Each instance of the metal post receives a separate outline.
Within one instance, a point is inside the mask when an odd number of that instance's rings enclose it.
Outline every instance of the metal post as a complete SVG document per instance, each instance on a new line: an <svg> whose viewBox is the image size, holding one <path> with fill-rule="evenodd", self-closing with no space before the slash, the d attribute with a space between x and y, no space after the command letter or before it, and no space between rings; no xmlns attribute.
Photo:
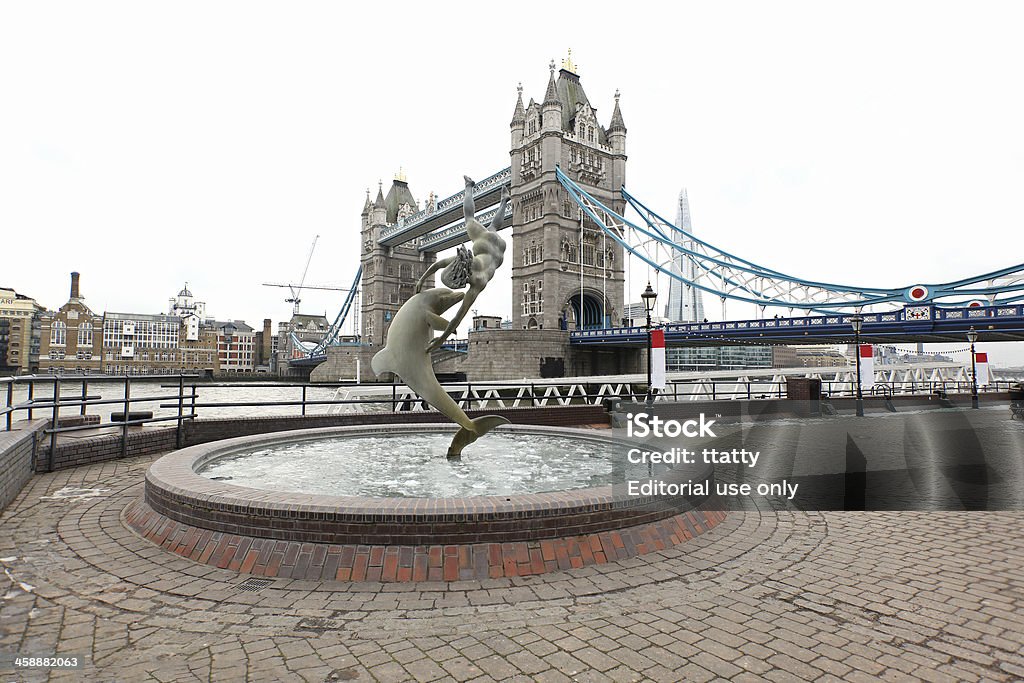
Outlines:
<svg viewBox="0 0 1024 683"><path fill-rule="evenodd" d="M34 381L30 379L28 387L28 419L32 421L34 413L32 406L34 401Z"/></svg>
<svg viewBox="0 0 1024 683"><path fill-rule="evenodd" d="M532 382L530 386L531 398L531 407L536 407L536 403L535 388L533 383Z"/></svg>
<svg viewBox="0 0 1024 683"><path fill-rule="evenodd" d="M87 403L86 403L88 387L88 381L84 379L82 381L82 394L81 398L82 402L80 413L81 416L85 416L87 413Z"/></svg>
<svg viewBox="0 0 1024 683"><path fill-rule="evenodd" d="M13 380L7 384L7 404L8 412L6 416L6 431L12 431L12 418L13 412L9 410L13 404Z"/></svg>
<svg viewBox="0 0 1024 683"><path fill-rule="evenodd" d="M752 399L751 383L749 380L746 384L747 388L747 399L750 400Z"/></svg>
<svg viewBox="0 0 1024 683"><path fill-rule="evenodd" d="M977 332L972 325L968 333L968 338L970 342L971 366L971 381L972 403L972 409L979 409L979 404L978 386L977 384L975 343L977 339Z"/></svg>
<svg viewBox="0 0 1024 683"><path fill-rule="evenodd" d="M184 382L184 377L179 374L178 401L178 414L176 440L176 449L182 449L184 440L183 430Z"/></svg>
<svg viewBox="0 0 1024 683"><path fill-rule="evenodd" d="M197 396L196 385L192 383L191 388L191 393L190 397L191 401L190 410L190 419L194 419L196 412L196 402Z"/></svg>
<svg viewBox="0 0 1024 683"><path fill-rule="evenodd" d="M646 326L647 348L647 391L645 401L646 407L653 407L653 402L652 389L651 385L652 381L652 340L651 317L649 308L646 312Z"/></svg>
<svg viewBox="0 0 1024 683"><path fill-rule="evenodd" d="M971 347L972 373L972 409L979 409L979 399L976 370L975 346L972 342Z"/></svg>
<svg viewBox="0 0 1024 683"><path fill-rule="evenodd" d="M302 389L302 398L301 415L304 416L306 415L306 408L307 390L307 386L303 384Z"/></svg>
<svg viewBox="0 0 1024 683"><path fill-rule="evenodd" d="M397 403L397 385L394 383L392 383L392 398L391 403L392 413L397 411L396 407Z"/></svg>
<svg viewBox="0 0 1024 683"><path fill-rule="evenodd" d="M861 319L859 314L854 316L855 347L856 369L856 416L864 416L863 401L861 379L860 332Z"/></svg>
<svg viewBox="0 0 1024 683"><path fill-rule="evenodd" d="M55 376L54 381L53 398L52 402L53 406L52 410L50 444L50 448L48 460L48 471L52 472L54 468L54 462L57 443L57 434L54 430L58 427L59 419L60 389L60 381L59 376Z"/></svg>
<svg viewBox="0 0 1024 683"><path fill-rule="evenodd" d="M128 429L129 425L128 423L130 411L130 378L127 374L125 377L124 396L124 408L122 429L121 452L121 458L127 457Z"/></svg>

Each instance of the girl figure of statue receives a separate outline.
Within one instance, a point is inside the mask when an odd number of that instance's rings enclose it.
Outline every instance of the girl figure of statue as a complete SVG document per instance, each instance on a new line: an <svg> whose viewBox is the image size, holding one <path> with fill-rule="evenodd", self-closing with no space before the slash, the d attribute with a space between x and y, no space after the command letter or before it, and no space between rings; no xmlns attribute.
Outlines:
<svg viewBox="0 0 1024 683"><path fill-rule="evenodd" d="M440 347L456 329L471 309L476 299L493 277L503 261L506 243L498 234L504 220L509 194L507 188L503 188L499 207L489 227L485 227L475 219L475 205L473 194L475 183L470 177L464 176L465 183L464 212L466 231L472 246L472 253L461 246L455 256L439 260L430 266L418 280L415 291L420 292L426 279L438 270L443 268L442 281L448 288L457 289L469 284L469 288L457 313L453 316L442 334L428 344L428 352Z"/></svg>

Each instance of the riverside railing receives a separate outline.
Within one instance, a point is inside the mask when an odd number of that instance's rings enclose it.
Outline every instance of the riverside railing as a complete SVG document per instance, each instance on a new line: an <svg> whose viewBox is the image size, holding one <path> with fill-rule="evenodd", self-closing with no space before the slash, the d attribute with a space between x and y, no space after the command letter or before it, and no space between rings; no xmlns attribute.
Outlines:
<svg viewBox="0 0 1024 683"><path fill-rule="evenodd" d="M381 383L359 384L349 381L333 383L217 383L205 382L186 386L192 393L191 409L213 409L267 407L298 407L301 416L307 416L309 408L319 406L385 406L392 412L403 412L427 406L420 396L401 383ZM442 385L462 408L485 407L498 402L514 402L519 406L540 407L549 405L600 404L604 399L641 400L646 397L646 384L642 382L559 382L555 380L540 380L533 382L453 382ZM656 395L661 400L749 400L786 398L787 385L786 381L716 380L675 380ZM971 381L936 380L931 381L875 383L869 395L890 397L898 395L944 395L952 393L971 393ZM194 396L199 388L229 389L294 388L299 392L295 400L195 401ZM308 393L312 389L335 389L343 388L364 388L370 395L354 398L310 399ZM822 381L822 398L854 397L856 393L855 385L848 381ZM999 381L978 390L982 393L1008 391L1014 382Z"/></svg>
<svg viewBox="0 0 1024 683"><path fill-rule="evenodd" d="M0 411L7 431L12 431L14 415L20 411L30 420L41 413L49 417L49 423L42 433L51 441L46 471L51 471L59 434L90 430L118 428L121 438L121 457L127 456L129 427L159 422L177 421L176 443L180 448L184 441L183 421L196 418L195 410L185 413L185 402L196 398L194 387L191 395L185 393L185 379L192 379L192 375L149 375L147 379L177 379L177 393L167 395L132 397L131 389L133 380L138 381L136 376L77 375L73 376L52 375L47 376L30 375L0 378L0 385L5 385L6 404ZM121 406L122 413L111 413L108 421L83 421L79 424L61 426L62 409L77 410L79 416L86 417L90 406ZM106 399L89 393L90 382L117 382L123 386L122 397ZM150 412L138 409L152 403L175 399L178 410L176 415L156 417ZM16 385L27 385L27 398L15 404L14 394ZM49 396L37 397L37 386L43 384L52 388ZM72 386L74 393L65 393L66 386Z"/></svg>
<svg viewBox="0 0 1024 683"><path fill-rule="evenodd" d="M50 439L50 456L52 460L58 435L77 431L117 428L121 436L121 453L126 455L129 427L175 421L177 447L184 444L184 422L198 417L198 409L298 407L302 417L314 406L386 406L392 413L427 408L424 400L401 383L357 385L354 381L316 384L292 382L197 382L195 375L108 376L98 375L0 377L7 404L0 410L7 431L11 431L14 417L19 412L31 419L43 412L51 422L44 432ZM644 382L584 382L540 380L533 382L456 382L443 385L450 395L465 409L509 402L522 406L598 404L607 399L642 400L647 394ZM716 380L675 380L656 395L660 401L781 399L786 397L786 381ZM971 381L936 381L916 382L876 382L869 393L876 396L970 394ZM251 389L272 388L296 389L297 396L291 400L200 401L201 389ZM87 417L89 407L120 405L122 413L111 413L109 421L60 426L60 418L69 410ZM850 381L822 381L822 399L855 396L855 385ZM101 382L122 384L122 396L116 399L90 394L90 385ZM160 380L159 388L177 391L151 396L132 396L132 384ZM999 380L979 389L981 393L1009 391L1015 382ZM338 388L364 388L370 395L353 398L338 398ZM327 399L309 398L311 389L336 389L335 397ZM141 409L153 404L162 409L172 409L174 414L159 416ZM15 404L15 387L25 384L28 396ZM50 396L38 397L40 384L51 388Z"/></svg>

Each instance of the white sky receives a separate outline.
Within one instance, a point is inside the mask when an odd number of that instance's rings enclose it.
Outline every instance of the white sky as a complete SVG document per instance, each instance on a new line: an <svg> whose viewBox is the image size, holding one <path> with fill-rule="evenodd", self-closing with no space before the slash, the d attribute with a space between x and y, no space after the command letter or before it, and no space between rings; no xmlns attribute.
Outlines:
<svg viewBox="0 0 1024 683"><path fill-rule="evenodd" d="M285 291L260 286L260 282L298 280L314 235L321 235L306 282L348 286L357 268L359 217L366 190L403 168L416 198L459 191L463 172L481 178L508 164L509 124L520 80L526 98L543 99L550 61L571 50L585 89L606 126L617 87L627 129L627 188L671 219L680 187L687 186L696 233L721 247L772 268L812 279L878 286L941 282L1024 262L1024 91L1022 84L1024 5L1017 3L588 3L581 5L456 3L7 3L0 5L0 282L55 308L66 301L69 271L82 272L82 293L93 310L159 312L185 280L216 317L281 321L291 314ZM478 302L480 312L510 315L509 269ZM306 291L302 310L335 317L342 294ZM1018 344L989 346L996 364L1024 364L1024 349ZM646 276L641 272L626 300L637 300ZM750 317L749 312L729 306L730 318ZM656 287L667 296L667 278Z"/></svg>

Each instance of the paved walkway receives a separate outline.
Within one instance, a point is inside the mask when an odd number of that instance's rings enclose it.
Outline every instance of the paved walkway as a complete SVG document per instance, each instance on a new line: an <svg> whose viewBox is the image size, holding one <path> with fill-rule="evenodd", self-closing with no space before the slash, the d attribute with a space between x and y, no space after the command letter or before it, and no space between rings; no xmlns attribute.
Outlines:
<svg viewBox="0 0 1024 683"><path fill-rule="evenodd" d="M140 491L150 456L36 476L0 520L0 555L5 571L0 620L0 653L84 655L89 661L81 671L49 674L51 680L145 681L345 681L349 680L562 681L854 680L1007 681L1024 679L1024 513L797 513L762 510L735 512L713 531L679 547L627 561L529 578L420 584L330 583L277 579L256 592L239 589L245 577L169 555L123 528L120 512ZM47 680L47 673L1 670L3 680Z"/></svg>

